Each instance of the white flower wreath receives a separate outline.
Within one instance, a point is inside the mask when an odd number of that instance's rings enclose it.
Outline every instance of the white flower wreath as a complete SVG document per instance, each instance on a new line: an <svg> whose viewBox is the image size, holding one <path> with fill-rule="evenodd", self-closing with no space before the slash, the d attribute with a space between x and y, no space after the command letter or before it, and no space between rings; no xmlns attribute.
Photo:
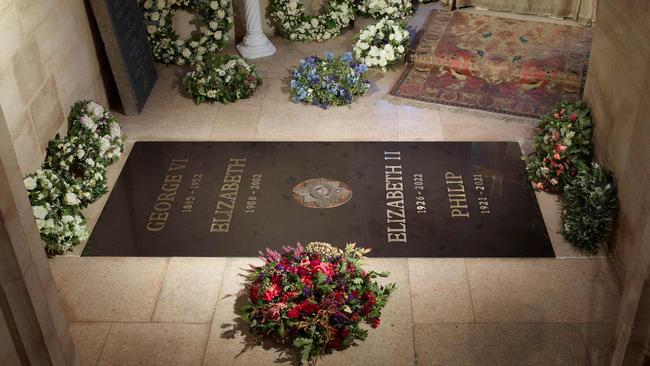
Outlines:
<svg viewBox="0 0 650 366"><path fill-rule="evenodd" d="M364 63L370 67L380 67L384 70L400 61L404 56L409 44L409 33L406 29L403 23L390 19L381 19L378 23L369 26L361 30L356 43L353 48L353 52L356 59Z"/></svg>
<svg viewBox="0 0 650 366"><path fill-rule="evenodd" d="M167 64L187 65L202 60L204 54L208 52L214 52L223 48L227 38L227 34L233 23L233 17L231 13L229 0L140 0L141 7L148 38L151 45L155 60ZM196 14L200 27L200 34L187 40L180 39L172 26L172 19L175 11L184 8Z"/></svg>
<svg viewBox="0 0 650 366"><path fill-rule="evenodd" d="M347 27L354 18L355 11L352 0L329 0L324 6L321 15L317 16L312 16L304 14L304 6L302 2L297 0L274 0L271 6L270 15L284 36L291 40L300 41L324 41L337 36L342 32L343 28Z"/></svg>
<svg viewBox="0 0 650 366"><path fill-rule="evenodd" d="M414 12L411 0L363 0L356 6L359 13L378 19L382 18L397 19L405 19Z"/></svg>

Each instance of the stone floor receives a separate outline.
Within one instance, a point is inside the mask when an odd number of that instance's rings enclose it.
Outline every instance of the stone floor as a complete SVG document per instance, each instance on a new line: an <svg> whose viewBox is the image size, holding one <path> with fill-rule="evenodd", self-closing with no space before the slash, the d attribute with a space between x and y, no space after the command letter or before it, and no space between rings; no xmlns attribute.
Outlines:
<svg viewBox="0 0 650 366"><path fill-rule="evenodd" d="M389 280L399 286L385 310L382 325L357 347L326 356L318 364L432 365L602 365L613 333L619 298L618 283L604 251L593 257L578 256L557 233L560 207L553 196L537 194L558 259L371 259L368 266L392 272ZM79 257L80 248L72 255L50 259L62 303L83 365L250 365L278 363L295 364L295 358L268 344L255 342L235 313L243 280L239 275L248 264L258 263L256 258L101 258ZM141 140L291 140L372 141L376 140L433 141L517 141L525 152L531 148L534 120L402 100L386 95L401 71L370 74L373 84L370 93L351 106L325 110L291 103L288 98L289 73L302 57L331 50L337 53L351 49L353 30L342 36L323 44L295 44L278 37L271 38L278 50L276 56L255 61L262 71L265 83L252 98L229 105L196 105L184 95L179 81L182 71L172 67L159 67L160 78L142 115L135 117L117 116L131 143ZM92 226L105 203L106 197L87 211ZM410 22L417 29L432 7L422 7ZM124 159L110 170L111 183L116 179ZM368 22L357 20L356 29Z"/></svg>

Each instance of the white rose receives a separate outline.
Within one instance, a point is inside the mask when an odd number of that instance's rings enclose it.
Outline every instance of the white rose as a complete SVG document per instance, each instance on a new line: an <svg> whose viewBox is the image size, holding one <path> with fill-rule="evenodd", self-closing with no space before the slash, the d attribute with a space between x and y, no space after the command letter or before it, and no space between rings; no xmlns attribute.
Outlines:
<svg viewBox="0 0 650 366"><path fill-rule="evenodd" d="M107 152L110 147L110 142L107 137L102 137L99 142L100 154L103 155Z"/></svg>
<svg viewBox="0 0 650 366"><path fill-rule="evenodd" d="M110 127L110 131L111 137L117 137L121 136L121 129L119 125L117 123L113 122Z"/></svg>
<svg viewBox="0 0 650 366"><path fill-rule="evenodd" d="M61 219L64 224L66 224L75 221L75 218L73 216L67 215L63 215Z"/></svg>
<svg viewBox="0 0 650 366"><path fill-rule="evenodd" d="M64 202L69 205L77 205L81 202L80 201L74 193L70 192L66 193L64 198Z"/></svg>
<svg viewBox="0 0 650 366"><path fill-rule="evenodd" d="M224 18L225 16L226 15L224 10L220 9L217 12L217 17L220 19Z"/></svg>
<svg viewBox="0 0 650 366"><path fill-rule="evenodd" d="M78 150L76 156L77 154L77 158L81 159L85 155L85 151L83 149L79 149L81 150Z"/></svg>
<svg viewBox="0 0 650 366"><path fill-rule="evenodd" d="M211 9L215 10L219 9L220 6L218 1L211 1L209 6L210 6Z"/></svg>
<svg viewBox="0 0 650 366"><path fill-rule="evenodd" d="M97 127L94 121L89 117L85 115L83 115L80 119L80 124L87 129L93 131L91 132L95 132Z"/></svg>
<svg viewBox="0 0 650 366"><path fill-rule="evenodd" d="M150 15L152 21L158 21L160 19L160 15L159 12L155 12L151 13L151 17Z"/></svg>
<svg viewBox="0 0 650 366"><path fill-rule="evenodd" d="M102 117L104 112L104 110L102 106L92 101L88 103L87 108L88 112L90 112L97 117Z"/></svg>
<svg viewBox="0 0 650 366"><path fill-rule="evenodd" d="M209 27L214 30L216 30L218 27L218 22L214 22L214 21L209 23Z"/></svg>
<svg viewBox="0 0 650 366"><path fill-rule="evenodd" d="M42 206L38 205L39 206L33 206L32 209L34 216L37 220L38 219L44 220L47 215L48 211Z"/></svg>
<svg viewBox="0 0 650 366"><path fill-rule="evenodd" d="M152 5L152 1L150 0L146 0L143 5L144 8L146 9L150 9Z"/></svg>
<svg viewBox="0 0 650 366"><path fill-rule="evenodd" d="M405 49L403 45L399 45L397 48L398 53L402 54L403 53L405 52Z"/></svg>
<svg viewBox="0 0 650 366"><path fill-rule="evenodd" d="M166 5L166 1L164 0L158 0L157 3L157 8L161 9L165 7Z"/></svg>
<svg viewBox="0 0 650 366"><path fill-rule="evenodd" d="M157 31L157 27L153 25L148 25L147 28L147 32L150 34L152 34L156 32Z"/></svg>
<svg viewBox="0 0 650 366"><path fill-rule="evenodd" d="M24 184L26 189L31 191L32 190L37 187L37 181L32 177L28 177L24 179Z"/></svg>
<svg viewBox="0 0 650 366"><path fill-rule="evenodd" d="M188 48L184 48L182 52L182 54L185 58L189 58L191 56L191 52Z"/></svg>
<svg viewBox="0 0 650 366"><path fill-rule="evenodd" d="M314 27L317 27L319 23L317 19L315 18L314 17L311 21L311 25Z"/></svg>

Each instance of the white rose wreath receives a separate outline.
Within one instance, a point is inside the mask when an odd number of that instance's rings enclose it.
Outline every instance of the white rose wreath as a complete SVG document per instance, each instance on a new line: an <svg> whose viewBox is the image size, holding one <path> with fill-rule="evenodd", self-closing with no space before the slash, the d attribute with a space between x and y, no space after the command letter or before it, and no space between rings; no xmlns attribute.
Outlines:
<svg viewBox="0 0 650 366"><path fill-rule="evenodd" d="M393 19L405 19L412 14L414 11L411 0L362 0L357 6L358 13L369 16L376 19L386 18Z"/></svg>
<svg viewBox="0 0 650 366"><path fill-rule="evenodd" d="M214 52L222 49L227 39L227 34L233 23L229 0L140 0L141 7L148 38L151 45L155 60L167 64L187 65L202 60L204 54L208 52ZM188 10L196 15L200 28L200 34L187 40L180 39L172 26L172 19L175 11L182 8Z"/></svg>
<svg viewBox="0 0 650 366"><path fill-rule="evenodd" d="M404 56L409 44L409 33L404 24L400 22L390 19L381 19L378 23L369 26L361 30L356 43L353 48L354 57L359 61L364 63L370 67L379 67L384 70L400 61Z"/></svg>
<svg viewBox="0 0 650 366"><path fill-rule="evenodd" d="M284 36L290 40L299 41L324 41L339 35L342 31L354 18L355 11L352 0L330 0L323 6L323 10L320 16L312 16L304 14L304 6L302 2L297 0L274 0L271 5L270 15Z"/></svg>

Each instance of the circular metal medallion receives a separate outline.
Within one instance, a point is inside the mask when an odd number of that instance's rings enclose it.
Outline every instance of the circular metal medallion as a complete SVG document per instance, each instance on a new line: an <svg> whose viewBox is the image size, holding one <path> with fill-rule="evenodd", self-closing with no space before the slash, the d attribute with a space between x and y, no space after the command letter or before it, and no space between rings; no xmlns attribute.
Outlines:
<svg viewBox="0 0 650 366"><path fill-rule="evenodd" d="M296 185L292 190L294 200L305 207L312 208L332 208L340 206L348 202L352 196L352 191L349 185L341 181L325 178L316 178L306 180Z"/></svg>

